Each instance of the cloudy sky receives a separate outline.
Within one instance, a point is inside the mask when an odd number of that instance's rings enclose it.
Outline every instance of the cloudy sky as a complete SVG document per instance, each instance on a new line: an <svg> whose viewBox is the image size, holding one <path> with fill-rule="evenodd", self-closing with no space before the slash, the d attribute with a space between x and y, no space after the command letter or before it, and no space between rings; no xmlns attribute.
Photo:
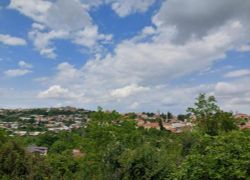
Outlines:
<svg viewBox="0 0 250 180"><path fill-rule="evenodd" d="M193 103L196 96L202 92L215 95L222 109L250 113L250 0L244 0L113 0L0 0L0 107L29 107L62 106L68 105L93 109L99 106L109 109L116 109L120 111L171 111L176 113L185 112L185 109Z"/></svg>

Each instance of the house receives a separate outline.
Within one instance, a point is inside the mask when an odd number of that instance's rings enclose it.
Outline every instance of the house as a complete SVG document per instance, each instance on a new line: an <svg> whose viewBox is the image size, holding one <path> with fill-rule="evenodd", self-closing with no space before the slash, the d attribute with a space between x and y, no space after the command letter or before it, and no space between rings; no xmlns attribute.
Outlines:
<svg viewBox="0 0 250 180"><path fill-rule="evenodd" d="M27 120L25 121L30 120L32 119L29 117L21 117L19 118L24 121Z"/></svg>
<svg viewBox="0 0 250 180"><path fill-rule="evenodd" d="M140 127L144 127L142 126L146 123L145 122L143 119L139 118L135 121L137 121L137 126Z"/></svg>
<svg viewBox="0 0 250 180"><path fill-rule="evenodd" d="M250 129L250 122L249 122L245 123L245 124L240 126L240 129Z"/></svg>
<svg viewBox="0 0 250 180"><path fill-rule="evenodd" d="M27 131L14 131L14 133L20 136L25 136L27 133Z"/></svg>
<svg viewBox="0 0 250 180"><path fill-rule="evenodd" d="M148 122L142 126L146 129L151 129L152 128L160 130L160 126L158 122Z"/></svg>
<svg viewBox="0 0 250 180"><path fill-rule="evenodd" d="M32 136L39 136L37 135L41 134L41 132L35 131L33 132L29 132L29 135Z"/></svg>
<svg viewBox="0 0 250 180"><path fill-rule="evenodd" d="M72 152L73 157L83 157L84 155L85 154L81 152L80 149L73 149Z"/></svg>
<svg viewBox="0 0 250 180"><path fill-rule="evenodd" d="M250 120L250 115L239 113L234 116L236 119L241 119Z"/></svg>
<svg viewBox="0 0 250 180"><path fill-rule="evenodd" d="M180 133L186 130L190 130L192 127L192 123L187 123L179 121L180 122L176 121L172 121L171 123L164 123L163 126L165 129L170 131L174 133Z"/></svg>
<svg viewBox="0 0 250 180"><path fill-rule="evenodd" d="M33 146L29 146L27 149L28 152L33 153L37 153L44 156L47 155L48 149L47 147L43 147Z"/></svg>

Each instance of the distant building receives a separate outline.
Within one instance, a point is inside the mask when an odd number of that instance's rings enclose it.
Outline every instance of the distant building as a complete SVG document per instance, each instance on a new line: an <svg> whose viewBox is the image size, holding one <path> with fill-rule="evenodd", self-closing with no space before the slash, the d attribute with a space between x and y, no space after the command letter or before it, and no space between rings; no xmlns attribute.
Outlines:
<svg viewBox="0 0 250 180"><path fill-rule="evenodd" d="M239 113L234 116L236 119L241 119L250 120L250 115Z"/></svg>
<svg viewBox="0 0 250 180"><path fill-rule="evenodd" d="M14 131L14 133L20 136L24 136L27 135L27 131Z"/></svg>
<svg viewBox="0 0 250 180"><path fill-rule="evenodd" d="M146 123L145 122L143 119L138 118L137 121L137 126L141 127L142 126Z"/></svg>
<svg viewBox="0 0 250 180"><path fill-rule="evenodd" d="M180 121L173 121L170 123L164 123L163 126L166 130L168 130L174 133L180 133L186 130L191 130L193 125L191 124L193 123L188 123Z"/></svg>
<svg viewBox="0 0 250 180"><path fill-rule="evenodd" d="M29 146L27 149L28 152L33 153L37 153L41 155L45 155L43 156L47 155L48 149L47 147L43 147L33 146Z"/></svg>
<svg viewBox="0 0 250 180"><path fill-rule="evenodd" d="M85 154L81 152L80 149L73 149L72 152L73 157L83 157L84 155Z"/></svg>
<svg viewBox="0 0 250 180"><path fill-rule="evenodd" d="M250 129L250 122L249 122L245 123L245 124L240 126L240 129Z"/></svg>
<svg viewBox="0 0 250 180"><path fill-rule="evenodd" d="M32 136L39 136L37 135L41 134L41 132L36 131L34 132L29 132L29 135Z"/></svg>
<svg viewBox="0 0 250 180"><path fill-rule="evenodd" d="M151 129L152 128L160 130L160 126L158 122L148 122L142 126L146 129Z"/></svg>

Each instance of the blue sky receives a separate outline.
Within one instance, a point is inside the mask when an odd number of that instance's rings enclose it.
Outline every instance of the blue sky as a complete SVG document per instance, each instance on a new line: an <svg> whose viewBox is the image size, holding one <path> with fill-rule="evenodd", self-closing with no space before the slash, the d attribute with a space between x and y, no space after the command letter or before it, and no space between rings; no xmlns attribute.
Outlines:
<svg viewBox="0 0 250 180"><path fill-rule="evenodd" d="M120 111L171 111L177 113L185 112L186 108L191 105L198 94L204 92L210 95L215 95L222 109L250 113L250 50L250 22L250 2L246 0L224 0L220 1L180 0L73 0L1 0L0 8L0 107L6 108L58 106L74 106L95 109L98 105L108 109L116 109Z"/></svg>

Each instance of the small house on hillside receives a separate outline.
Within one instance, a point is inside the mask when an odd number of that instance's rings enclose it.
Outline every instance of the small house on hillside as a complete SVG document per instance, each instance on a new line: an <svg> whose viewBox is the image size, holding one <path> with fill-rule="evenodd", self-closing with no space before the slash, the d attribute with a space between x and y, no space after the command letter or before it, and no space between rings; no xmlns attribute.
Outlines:
<svg viewBox="0 0 250 180"><path fill-rule="evenodd" d="M48 149L47 147L43 147L33 146L29 146L27 149L28 152L33 153L38 153L36 154L45 155L43 156L47 155Z"/></svg>

